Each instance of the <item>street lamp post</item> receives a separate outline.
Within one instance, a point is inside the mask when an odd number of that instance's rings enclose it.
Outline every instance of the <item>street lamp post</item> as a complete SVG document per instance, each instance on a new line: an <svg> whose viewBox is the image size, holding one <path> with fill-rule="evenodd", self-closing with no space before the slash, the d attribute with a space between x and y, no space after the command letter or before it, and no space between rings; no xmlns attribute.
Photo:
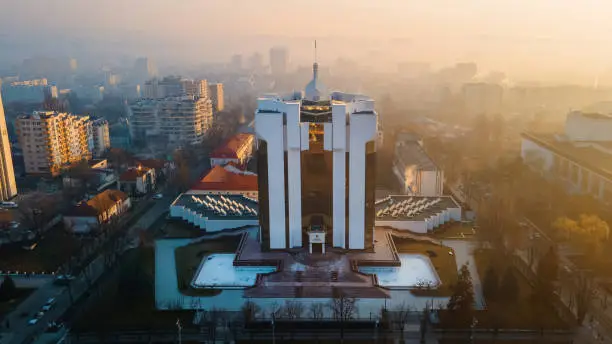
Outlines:
<svg viewBox="0 0 612 344"><path fill-rule="evenodd" d="M178 337L178 344L181 344L182 342L181 334L182 328L181 324L180 319L177 318L176 327L177 325Z"/></svg>
<svg viewBox="0 0 612 344"><path fill-rule="evenodd" d="M272 326L272 343L275 344L275 314L273 311L272 316L271 324Z"/></svg>

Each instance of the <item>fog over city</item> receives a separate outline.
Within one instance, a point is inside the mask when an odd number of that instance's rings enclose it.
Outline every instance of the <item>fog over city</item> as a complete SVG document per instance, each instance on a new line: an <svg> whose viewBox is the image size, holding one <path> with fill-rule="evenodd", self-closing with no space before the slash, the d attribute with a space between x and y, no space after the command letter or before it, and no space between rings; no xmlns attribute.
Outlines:
<svg viewBox="0 0 612 344"><path fill-rule="evenodd" d="M73 0L40 1L36 0L4 0L0 14L0 61L3 66L19 62L22 58L39 54L69 55L78 59L82 67L94 67L123 58L142 56L154 57L160 66L182 63L197 64L226 61L234 53L249 54L256 51L265 53L270 45L283 45L291 49L291 66L308 65L312 59L312 41L317 38L320 48L320 62L328 65L338 57L349 58L377 70L394 72L397 62L425 61L437 66L469 61L478 63L481 70L502 70L514 80L527 81L591 84L598 78L601 84L612 78L609 55L612 38L605 34L612 31L612 5L604 1L594 0L581 1L579 6L572 0L515 1L507 0L494 1L474 0L460 2L443 0L427 1L408 1L394 0L373 2L361 0L348 1L298 0L279 2L271 0L250 1L246 0L211 1L191 0L178 1L169 6L167 1L111 0L100 2Z"/></svg>

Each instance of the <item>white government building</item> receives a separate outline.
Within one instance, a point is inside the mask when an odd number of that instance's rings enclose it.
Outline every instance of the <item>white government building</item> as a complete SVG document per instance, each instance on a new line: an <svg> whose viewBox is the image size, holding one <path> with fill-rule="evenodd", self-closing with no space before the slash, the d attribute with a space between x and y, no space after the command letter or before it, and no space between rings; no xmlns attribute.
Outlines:
<svg viewBox="0 0 612 344"><path fill-rule="evenodd" d="M304 247L306 238L323 238L322 245L331 244L335 247L356 250L364 249L373 246L374 210L374 178L378 117L372 99L366 96L341 93L329 93L318 79L318 63L313 63L313 78L303 91L284 96L270 95L259 98L255 121L259 157L258 164L262 246L271 249L280 249Z"/></svg>

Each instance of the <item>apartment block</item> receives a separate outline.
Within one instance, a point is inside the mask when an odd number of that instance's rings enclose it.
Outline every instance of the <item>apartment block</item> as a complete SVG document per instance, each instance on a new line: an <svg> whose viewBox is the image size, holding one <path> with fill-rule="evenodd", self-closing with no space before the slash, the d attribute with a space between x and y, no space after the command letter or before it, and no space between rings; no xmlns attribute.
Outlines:
<svg viewBox="0 0 612 344"><path fill-rule="evenodd" d="M215 112L219 112L224 110L224 89L222 83L216 83L214 84L210 84L209 87L208 97L211 99L213 110Z"/></svg>
<svg viewBox="0 0 612 344"><path fill-rule="evenodd" d="M91 143L90 149L92 152L94 157L99 157L103 155L110 147L110 141L109 124L107 120L102 118L96 118L92 120L92 128Z"/></svg>
<svg viewBox="0 0 612 344"><path fill-rule="evenodd" d="M20 145L23 151L26 174L45 174L58 175L65 166L84 160L91 160L90 148L91 144L92 124L90 117L50 111L36 111L31 114L19 116L16 121L16 129Z"/></svg>

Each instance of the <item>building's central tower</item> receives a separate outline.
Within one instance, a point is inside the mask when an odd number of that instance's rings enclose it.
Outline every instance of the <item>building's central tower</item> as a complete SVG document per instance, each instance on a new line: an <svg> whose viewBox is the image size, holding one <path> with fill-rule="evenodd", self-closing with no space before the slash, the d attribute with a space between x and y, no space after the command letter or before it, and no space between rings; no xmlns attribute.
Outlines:
<svg viewBox="0 0 612 344"><path fill-rule="evenodd" d="M374 222L374 194L377 124L377 115L374 109L374 101L368 97L334 92L330 95L318 79L318 64L313 65L313 78L303 93L298 92L287 96L271 95L259 98L255 118L255 129L258 141L258 149L261 240L264 249L282 249L304 247L321 244L340 248L361 250L372 247Z"/></svg>

